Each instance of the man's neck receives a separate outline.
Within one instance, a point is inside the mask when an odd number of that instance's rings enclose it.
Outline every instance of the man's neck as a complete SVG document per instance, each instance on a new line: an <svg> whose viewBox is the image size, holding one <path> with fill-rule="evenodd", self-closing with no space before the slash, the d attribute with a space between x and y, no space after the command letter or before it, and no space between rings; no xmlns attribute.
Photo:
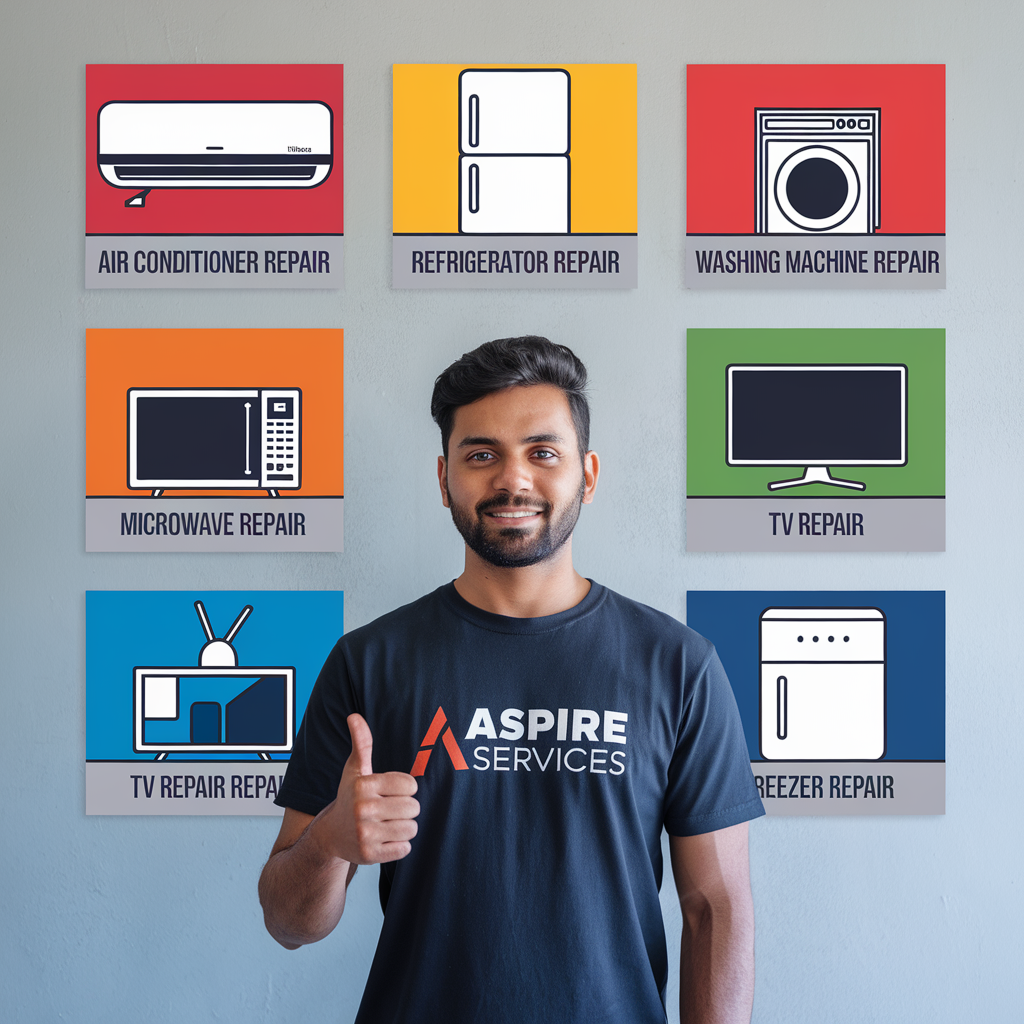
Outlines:
<svg viewBox="0 0 1024 1024"><path fill-rule="evenodd" d="M550 558L531 566L519 568L499 568L484 560L467 547L465 571L454 582L460 596L474 606L491 613L518 618L532 618L555 614L569 609L580 603L590 590L591 583L575 571L572 563L571 538Z"/></svg>

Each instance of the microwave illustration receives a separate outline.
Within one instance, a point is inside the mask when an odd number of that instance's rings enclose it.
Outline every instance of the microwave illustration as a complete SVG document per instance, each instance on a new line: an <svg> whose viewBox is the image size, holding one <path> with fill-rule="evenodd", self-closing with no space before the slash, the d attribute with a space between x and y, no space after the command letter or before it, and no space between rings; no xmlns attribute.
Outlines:
<svg viewBox="0 0 1024 1024"><path fill-rule="evenodd" d="M539 233L564 234L570 232L570 74L562 69L472 69L461 72L459 80L459 231L465 234Z"/></svg>
<svg viewBox="0 0 1024 1024"><path fill-rule="evenodd" d="M286 753L292 750L295 732L295 667L240 667L232 641L253 610L253 605L245 605L224 637L216 638L202 600L193 603L207 640L200 652L197 666L136 666L133 671L134 735L133 748L136 753L151 753L158 762L173 753L195 759L198 754L256 754L260 760L271 760L270 753Z"/></svg>
<svg viewBox="0 0 1024 1024"><path fill-rule="evenodd" d="M128 486L133 489L148 489L155 498L168 489L266 489L272 498L281 491L301 488L301 388L209 388L129 388L128 393Z"/></svg>
<svg viewBox="0 0 1024 1024"><path fill-rule="evenodd" d="M880 608L802 608L772 607L760 615L760 750L765 760L849 761L882 759L886 749L886 617Z"/></svg>

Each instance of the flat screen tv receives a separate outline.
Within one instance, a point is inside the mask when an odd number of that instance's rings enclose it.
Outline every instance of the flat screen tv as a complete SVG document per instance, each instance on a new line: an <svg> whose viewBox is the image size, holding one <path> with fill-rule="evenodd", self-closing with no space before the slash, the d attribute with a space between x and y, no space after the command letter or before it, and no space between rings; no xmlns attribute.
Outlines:
<svg viewBox="0 0 1024 1024"><path fill-rule="evenodd" d="M769 490L819 483L865 491L865 483L832 477L829 466L902 466L907 464L907 367L902 364L732 364L727 367L727 464L731 466L803 466L802 476L768 483Z"/></svg>

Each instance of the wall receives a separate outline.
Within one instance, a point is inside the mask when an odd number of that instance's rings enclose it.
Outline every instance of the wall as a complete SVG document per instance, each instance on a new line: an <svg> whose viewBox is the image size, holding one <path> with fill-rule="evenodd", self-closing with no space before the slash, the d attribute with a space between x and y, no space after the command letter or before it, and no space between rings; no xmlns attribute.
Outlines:
<svg viewBox="0 0 1024 1024"><path fill-rule="evenodd" d="M89 588L344 588L350 629L458 574L461 548L435 493L436 436L426 410L433 376L454 357L488 338L535 331L572 345L588 364L594 381L594 445L604 458L601 491L577 531L577 566L607 585L682 617L686 588L932 588L948 590L948 805L944 818L762 820L752 828L753 877L758 918L756 1022L1003 1021L1020 1018L1018 986L1006 983L1021 967L1020 799L1014 767L1021 762L1020 568L1022 313L1018 250L1022 208L1021 60L1024 9L1012 2L777 0L655 0L640 7L602 0L480 5L461 0L366 3L164 0L6 3L0 40L0 239L3 458L0 720L4 821L0 834L0 1004L11 1021L347 1021L353 1017L380 923L374 870L359 872L343 926L319 946L288 954L264 934L254 886L277 829L275 819L84 817L84 591ZM685 63L746 62L947 62L949 287L945 292L695 293L682 289ZM948 328L948 553L840 556L690 555L684 554L684 329L689 326L934 326ZM84 67L87 62L197 62L344 62L346 66L347 286L342 293L84 291ZM346 327L347 549L343 555L124 555L83 553L85 328L268 326ZM392 61L637 61L640 69L640 288L630 293L422 293L390 291L390 78ZM669 934L680 925L666 886Z"/></svg>

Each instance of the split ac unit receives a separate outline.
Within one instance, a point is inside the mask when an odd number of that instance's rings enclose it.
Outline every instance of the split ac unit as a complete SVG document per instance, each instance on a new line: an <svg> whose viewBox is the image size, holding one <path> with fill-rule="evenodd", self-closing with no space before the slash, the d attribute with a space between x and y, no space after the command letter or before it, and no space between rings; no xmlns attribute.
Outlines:
<svg viewBox="0 0 1024 1024"><path fill-rule="evenodd" d="M98 160L100 172L109 184L123 188L312 188L322 183L329 176L333 161L332 110L325 103L308 101L253 102L249 101L116 101L105 104L98 114Z"/></svg>

